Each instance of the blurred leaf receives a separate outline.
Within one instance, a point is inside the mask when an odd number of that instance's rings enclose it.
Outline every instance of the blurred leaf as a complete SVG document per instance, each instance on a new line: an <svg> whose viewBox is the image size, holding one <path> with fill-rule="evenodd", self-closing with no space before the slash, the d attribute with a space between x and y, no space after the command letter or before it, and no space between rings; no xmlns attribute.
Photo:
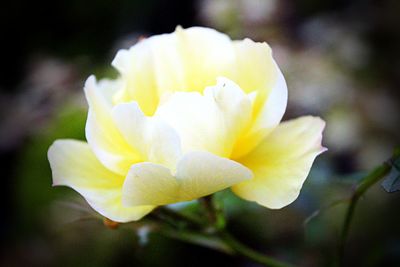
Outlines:
<svg viewBox="0 0 400 267"><path fill-rule="evenodd" d="M391 193L400 190L400 158L397 158L397 159L391 162L392 167L390 172L382 183L382 187L389 193Z"/></svg>
<svg viewBox="0 0 400 267"><path fill-rule="evenodd" d="M84 139L84 128L86 117L86 108L78 106L71 99L67 99L66 104L60 107L55 116L49 123L47 127L30 137L25 147L21 152L18 159L16 174L16 196L20 220L20 225L18 227L18 234L22 235L26 232L37 232L39 227L47 228L46 223L49 219L49 211L54 200L67 195L77 195L70 188L58 188L56 189L51 186L51 172L47 157L47 151L52 142L59 138L71 138Z"/></svg>
<svg viewBox="0 0 400 267"><path fill-rule="evenodd" d="M392 173L393 169L397 169L397 177L399 173L398 168L400 157L400 149L396 148L391 158L387 161L383 163L368 174L357 186L351 198L349 206L346 213L343 225L341 237L339 245L338 255L338 259L337 263L342 266L345 249L345 246L349 231L351 221L354 214L354 211L358 201L370 188L372 186L382 179L386 177Z"/></svg>

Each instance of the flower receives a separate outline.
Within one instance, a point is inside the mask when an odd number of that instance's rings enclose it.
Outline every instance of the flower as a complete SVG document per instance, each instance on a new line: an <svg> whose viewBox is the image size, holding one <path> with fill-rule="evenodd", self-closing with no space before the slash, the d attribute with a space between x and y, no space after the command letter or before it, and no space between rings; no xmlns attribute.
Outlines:
<svg viewBox="0 0 400 267"><path fill-rule="evenodd" d="M86 129L87 143L74 140L58 140L50 147L48 155L53 175L53 185L66 185L78 191L96 211L113 221L124 222L140 219L157 206L196 199L230 187L239 197L273 209L282 208L296 199L316 156L326 150L321 145L324 121L319 118L308 116L280 123L287 104L287 87L283 76L272 56L270 47L265 43L258 43L247 39L240 41L231 41L227 36L212 29L197 27L185 29L178 27L174 33L155 36L141 41L129 49L119 51L112 64L120 73L118 80L103 80L98 83L92 75L86 82L84 90L89 107Z"/></svg>

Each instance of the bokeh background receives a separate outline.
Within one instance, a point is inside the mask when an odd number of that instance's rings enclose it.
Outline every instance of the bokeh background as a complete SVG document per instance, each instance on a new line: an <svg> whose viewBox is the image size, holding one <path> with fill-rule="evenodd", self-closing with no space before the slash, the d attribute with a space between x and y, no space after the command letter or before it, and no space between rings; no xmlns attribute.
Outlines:
<svg viewBox="0 0 400 267"><path fill-rule="evenodd" d="M87 109L82 90L84 80L92 73L99 78L116 76L110 64L117 50L134 44L139 37L173 31L178 24L187 27L195 25L214 27L236 39L248 37L258 41L266 41L272 46L275 57L286 77L289 89L289 105L284 119L310 114L321 116L327 121L324 143L330 150L318 158L298 200L282 210L271 211L239 199L227 191L221 193L228 219L228 228L244 243L263 252L302 266L332 266L346 205L339 205L324 211L310 221L306 219L316 211L334 201L350 196L354 185L369 170L389 158L394 147L400 143L400 2L396 0L372 1L318 0L201 0L197 1L159 0L91 0L86 1L62 0L47 3L39 1L6 1L1 4L0 13L1 44L2 50L0 80L0 146L2 170L0 235L1 239L0 266L205 266L218 263L222 266L254 266L258 265L205 248L166 238L143 227L136 229L126 226L113 230L106 228L80 196L69 188L52 188L50 170L46 155L49 145L57 138L83 138ZM400 193L388 193L377 183L360 202L351 227L345 260L345 266L400 266Z"/></svg>

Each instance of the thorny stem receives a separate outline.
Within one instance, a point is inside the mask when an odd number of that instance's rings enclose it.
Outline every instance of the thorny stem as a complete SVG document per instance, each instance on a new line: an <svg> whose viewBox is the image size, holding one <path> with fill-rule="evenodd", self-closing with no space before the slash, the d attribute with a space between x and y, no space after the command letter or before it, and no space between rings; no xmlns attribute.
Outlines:
<svg viewBox="0 0 400 267"><path fill-rule="evenodd" d="M400 151L395 151L394 155L386 162L383 163L367 175L357 186L350 199L350 203L347 209L342 229L340 241L338 249L338 264L343 265L344 256L344 252L345 246L349 231L351 222L354 214L355 208L360 198L368 189L379 181L389 173L392 167L391 161L392 162L400 156Z"/></svg>

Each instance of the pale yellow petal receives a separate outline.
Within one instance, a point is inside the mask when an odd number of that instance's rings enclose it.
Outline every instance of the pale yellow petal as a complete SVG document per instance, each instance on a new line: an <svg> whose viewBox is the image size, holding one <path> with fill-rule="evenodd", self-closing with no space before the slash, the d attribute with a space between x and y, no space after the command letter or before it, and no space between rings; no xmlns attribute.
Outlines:
<svg viewBox="0 0 400 267"><path fill-rule="evenodd" d="M255 42L249 39L243 39L245 40L235 41L233 43L235 49L236 59L237 77L235 80L242 89L249 93L253 91L267 89L267 92L271 90L275 84L278 77L277 74L276 64L272 56L271 48L265 43Z"/></svg>
<svg viewBox="0 0 400 267"><path fill-rule="evenodd" d="M152 115L157 107L159 99L155 71L155 56L152 48L149 44L149 38L139 42L128 50L120 50L111 64L120 72L124 82L123 89L118 92L114 97L114 104L126 102L135 101L139 103L140 107L146 115Z"/></svg>
<svg viewBox="0 0 400 267"><path fill-rule="evenodd" d="M48 157L52 171L53 177L53 185L57 186L61 185L68 186L79 192L94 209L102 215L114 221L121 222L126 222L140 219L152 210L153 206L123 207L121 200L122 188L124 177L110 171L103 166L97 159L86 142L72 140L58 140L49 148Z"/></svg>
<svg viewBox="0 0 400 267"><path fill-rule="evenodd" d="M133 165L125 181L123 188L123 202L126 206L137 205L164 205L183 201L187 201L199 198L211 194L229 187L240 182L251 178L252 174L250 170L238 163L206 152L191 152L184 156L178 164L176 173L174 176L169 169L161 165L148 162L140 163Z"/></svg>
<svg viewBox="0 0 400 267"><path fill-rule="evenodd" d="M187 29L183 29L178 27L175 32L178 42L178 48L180 52L185 73L185 91L195 91L202 92L208 86L215 84L216 78L221 76L226 77L233 77L236 75L235 60L235 52L233 44L228 36L213 29L201 27L192 27Z"/></svg>
<svg viewBox="0 0 400 267"><path fill-rule="evenodd" d="M180 140L175 130L157 118L151 117L146 117L142 112L136 102L117 104L112 111L112 116L119 130L131 147L136 148L138 152L142 155L143 161L148 161L161 164L172 169L175 169L178 159L181 155Z"/></svg>
<svg viewBox="0 0 400 267"><path fill-rule="evenodd" d="M276 72L278 76L276 82L262 103L258 94L263 94L262 90L253 92L254 97L253 100L253 111L251 124L247 132L243 135L240 138L237 142L232 153L232 158L239 158L245 155L256 147L280 122L285 112L287 103L288 95L286 83L283 75L276 64Z"/></svg>
<svg viewBox="0 0 400 267"><path fill-rule="evenodd" d="M254 201L266 207L275 209L284 207L294 201L298 196L302 186L309 172L313 162L316 157L326 149L321 146L322 134L325 123L320 118L307 116L282 123L269 135L254 150L238 161L253 171L255 177L251 180L245 181L232 187L233 192L239 196L247 200Z"/></svg>
<svg viewBox="0 0 400 267"><path fill-rule="evenodd" d="M215 86L206 88L203 95L196 92L178 92L170 96L157 110L156 115L173 127L178 133L182 141L182 147L184 152L191 151L207 151L223 157L229 157L238 138L247 128L251 118L251 100L236 84L225 78L220 78Z"/></svg>
<svg viewBox="0 0 400 267"><path fill-rule="evenodd" d="M86 126L86 138L93 151L101 162L105 166L111 170L120 174L125 175L132 164L141 160L141 155L126 142L116 126L112 118L111 113L112 104L107 95L105 86L99 88L93 75L87 79L84 89L89 106L88 116Z"/></svg>
<svg viewBox="0 0 400 267"><path fill-rule="evenodd" d="M152 115L163 96L176 91L195 91L202 92L208 86L214 84L217 77L222 76L233 77L236 72L235 63L235 53L233 45L228 36L209 28L195 27L184 29L178 27L174 33L158 35L143 40L129 49L119 51L112 64L120 72L125 83L124 88L114 97L115 103L137 101L146 115Z"/></svg>

